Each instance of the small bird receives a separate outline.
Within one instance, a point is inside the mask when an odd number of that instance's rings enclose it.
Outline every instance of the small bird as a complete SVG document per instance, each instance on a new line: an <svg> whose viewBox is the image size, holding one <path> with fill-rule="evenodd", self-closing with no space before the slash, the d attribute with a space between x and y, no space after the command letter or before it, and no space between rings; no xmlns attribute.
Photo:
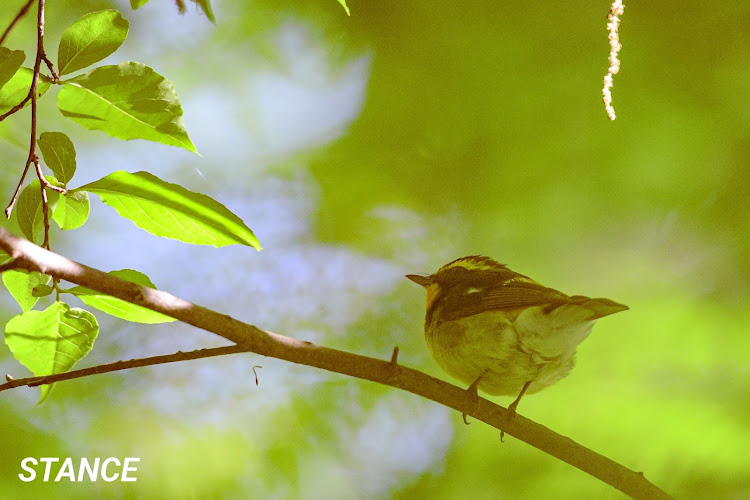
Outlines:
<svg viewBox="0 0 750 500"><path fill-rule="evenodd" d="M630 308L608 299L568 295L540 284L528 277L510 270L504 265L484 256L466 256L450 262L430 276L408 275L406 277L427 290L425 325L426 341L432 356L444 371L469 386L469 391L476 394L477 388L490 395L519 395L508 408L513 414L524 393L535 393L563 379L574 366L577 346L589 335L595 322L601 318Z"/></svg>

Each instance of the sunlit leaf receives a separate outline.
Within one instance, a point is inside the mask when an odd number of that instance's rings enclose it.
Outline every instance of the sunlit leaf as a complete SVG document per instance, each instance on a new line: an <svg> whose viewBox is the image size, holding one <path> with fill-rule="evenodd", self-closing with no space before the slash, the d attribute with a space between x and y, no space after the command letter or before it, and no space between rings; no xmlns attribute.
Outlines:
<svg viewBox="0 0 750 500"><path fill-rule="evenodd" d="M0 90L0 114L5 113L25 99L29 92L33 76L33 70L26 68L20 68ZM50 88L50 82L40 76L37 86L37 96L40 97ZM29 101L24 105L29 105Z"/></svg>
<svg viewBox="0 0 750 500"><path fill-rule="evenodd" d="M211 5L210 0L194 0L210 21L216 22L214 14Z"/></svg>
<svg viewBox="0 0 750 500"><path fill-rule="evenodd" d="M86 74L67 81L58 95L58 106L63 115L89 129L98 129L122 140L144 139L184 148L197 153L184 128L181 105L172 83L149 67L136 62L127 62L117 65L100 67Z"/></svg>
<svg viewBox="0 0 750 500"><path fill-rule="evenodd" d="M350 15L350 11L346 3L346 0L337 0L344 9L346 11L347 15Z"/></svg>
<svg viewBox="0 0 750 500"><path fill-rule="evenodd" d="M70 181L75 172L76 166L76 152L73 143L64 133L58 132L46 132L41 134L37 142L42 153L45 163L50 168L57 179L64 184Z"/></svg>
<svg viewBox="0 0 750 500"><path fill-rule="evenodd" d="M52 216L53 220L58 224L61 229L66 230L76 229L84 224L88 218L90 206L88 193L76 191L69 191L64 195L60 196Z"/></svg>
<svg viewBox="0 0 750 500"><path fill-rule="evenodd" d="M0 47L0 88L11 79L16 72L18 70L25 59L25 55L23 51L17 50L11 50L4 47Z"/></svg>
<svg viewBox="0 0 750 500"><path fill-rule="evenodd" d="M20 194L14 210L20 228L24 235L31 241L36 243L39 236L44 228L44 216L42 208L41 190L39 180L35 178L30 184L26 186ZM47 190L48 207L50 215L55 208L59 193L51 190ZM58 182L51 176L46 179L55 184Z"/></svg>
<svg viewBox="0 0 750 500"><path fill-rule="evenodd" d="M43 311L29 311L10 319L5 328L5 341L16 359L33 372L35 376L41 376L67 372L90 351L98 334L99 328L96 318L85 310L76 308L72 309L65 303L55 302ZM43 402L51 391L53 385L43 385L39 403Z"/></svg>
<svg viewBox="0 0 750 500"><path fill-rule="evenodd" d="M38 296L35 296L33 292L34 288L40 285L46 285L51 280L50 276L35 272L29 272L18 270L11 270L3 272L2 279L4 284L24 312L31 310L38 300Z"/></svg>
<svg viewBox="0 0 750 500"><path fill-rule="evenodd" d="M103 202L113 207L121 216L131 220L139 227L156 235L176 239L187 243L220 246L235 244L248 245L260 250L260 246L252 231L247 227L241 219L228 210L225 206L205 195L192 192L176 184L168 183L146 172L129 173L122 171L117 171L99 180L76 189L76 191L86 191L98 195Z"/></svg>
<svg viewBox="0 0 750 500"><path fill-rule="evenodd" d="M42 297L50 295L55 289L54 287L49 285L43 284L39 284L32 289L32 293L33 297Z"/></svg>
<svg viewBox="0 0 750 500"><path fill-rule="evenodd" d="M67 28L61 38L58 51L58 62L60 76L86 67L103 59L117 50L128 36L129 23L116 10L104 10L85 15Z"/></svg>
<svg viewBox="0 0 750 500"><path fill-rule="evenodd" d="M149 2L149 0L130 0L131 8L135 10L139 8Z"/></svg>
<svg viewBox="0 0 750 500"><path fill-rule="evenodd" d="M65 291L75 295L88 305L108 314L128 321L149 324L163 323L175 321L175 319L157 312L81 286L77 286ZM157 288L146 275L135 270L126 269L117 271L107 273L120 278L150 288Z"/></svg>

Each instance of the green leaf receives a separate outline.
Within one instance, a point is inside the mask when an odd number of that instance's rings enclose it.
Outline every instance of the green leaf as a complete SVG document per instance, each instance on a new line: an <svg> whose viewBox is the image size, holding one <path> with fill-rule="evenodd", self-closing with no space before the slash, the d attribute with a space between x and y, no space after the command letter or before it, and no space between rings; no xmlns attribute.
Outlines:
<svg viewBox="0 0 750 500"><path fill-rule="evenodd" d="M29 311L12 318L5 327L5 341L16 359L33 372L35 376L41 376L67 372L90 351L98 334L99 327L95 317L85 310L76 308L72 309L65 303L55 302L43 311ZM52 388L52 384L42 386L41 396L38 404L46 399Z"/></svg>
<svg viewBox="0 0 750 500"><path fill-rule="evenodd" d="M2 273L2 279L4 284L24 312L31 310L37 302L39 298L33 294L34 288L40 285L46 285L51 280L50 276L35 272L29 272L18 270L12 270Z"/></svg>
<svg viewBox="0 0 750 500"><path fill-rule="evenodd" d="M37 178L28 185L23 190L20 194L16 204L15 211L16 216L19 227L28 240L36 243L36 237L38 233L43 227L43 215L41 209L41 203L40 186Z"/></svg>
<svg viewBox="0 0 750 500"><path fill-rule="evenodd" d="M43 284L39 284L32 289L32 297L42 297L50 295L55 289L54 287L49 285Z"/></svg>
<svg viewBox="0 0 750 500"><path fill-rule="evenodd" d="M136 10L147 3L148 3L149 0L130 0L131 8L135 10Z"/></svg>
<svg viewBox="0 0 750 500"><path fill-rule="evenodd" d="M25 99L29 92L33 76L33 70L26 68L20 68L0 90L0 114L5 113ZM50 82L40 76L40 78L37 84L37 96L40 97L50 88ZM25 105L30 104L28 100Z"/></svg>
<svg viewBox="0 0 750 500"><path fill-rule="evenodd" d="M81 286L76 286L64 292L73 294L82 300L86 304L103 312L128 321L149 324L155 324L176 321L173 318L151 310ZM157 289L146 275L135 270L125 269L107 273L120 278L150 288Z"/></svg>
<svg viewBox="0 0 750 500"><path fill-rule="evenodd" d="M346 0L338 0L338 1L342 7L343 7L347 14L348 15L350 16L350 11L346 3Z"/></svg>
<svg viewBox="0 0 750 500"><path fill-rule="evenodd" d="M103 59L117 50L125 40L128 34L129 24L116 10L104 10L85 15L67 28L61 38L58 51L58 63L60 75L68 74L88 66Z"/></svg>
<svg viewBox="0 0 750 500"><path fill-rule="evenodd" d="M52 217L61 229L66 230L76 229L84 224L88 218L90 206L88 193L84 192L79 192L69 191L64 195L59 197L57 205L53 213Z"/></svg>
<svg viewBox="0 0 750 500"><path fill-rule="evenodd" d="M0 47L0 88L8 82L18 70L25 59L25 55L23 51L17 50L11 50L4 47Z"/></svg>
<svg viewBox="0 0 750 500"><path fill-rule="evenodd" d="M214 23L216 22L214 14L209 0L194 0L204 13L210 21Z"/></svg>
<svg viewBox="0 0 750 500"><path fill-rule="evenodd" d="M75 191L86 191L99 195L103 202L113 207L121 216L131 220L139 227L155 235L176 239L187 243L211 245L218 247L233 244L248 245L260 250L260 245L253 233L242 220L231 212L223 205L205 195L192 192L178 185L165 182L147 172L138 172L133 174L123 171L117 171L99 180L76 189Z"/></svg>
<svg viewBox="0 0 750 500"><path fill-rule="evenodd" d="M58 95L58 107L64 116L89 129L101 130L116 138L127 140L140 138L184 148L197 153L184 128L181 105L171 82L147 66L133 62L126 62L118 65L100 67L86 74L67 81Z"/></svg>
<svg viewBox="0 0 750 500"><path fill-rule="evenodd" d="M46 132L41 134L37 142L39 146L46 164L52 171L56 178L65 185L70 181L75 172L76 166L76 152L73 143L64 133L58 132Z"/></svg>
<svg viewBox="0 0 750 500"><path fill-rule="evenodd" d="M44 219L42 207L41 192L40 183L38 179L34 179L30 184L26 186L19 196L15 210L16 215L19 226L24 235L31 241L37 243L37 239L44 229ZM50 214L54 211L59 195L57 191L47 190L48 207ZM48 176L47 180L52 183L58 183L54 177Z"/></svg>

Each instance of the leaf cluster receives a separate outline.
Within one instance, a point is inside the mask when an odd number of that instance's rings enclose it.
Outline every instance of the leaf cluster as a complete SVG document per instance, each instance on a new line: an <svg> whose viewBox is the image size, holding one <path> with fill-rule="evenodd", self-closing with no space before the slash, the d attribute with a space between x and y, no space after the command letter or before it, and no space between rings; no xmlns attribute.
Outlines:
<svg viewBox="0 0 750 500"><path fill-rule="evenodd" d="M123 217L152 234L193 244L220 247L235 244L261 249L258 239L242 220L218 201L142 171L133 173L117 171L83 186L71 187L78 165L74 143L65 133L45 130L36 138L36 145L51 175L45 175L45 185L36 178L20 192L15 207L15 216L21 232L36 244L49 230L50 218L63 231L78 229L86 223L91 209L89 195L94 194ZM149 66L136 61L88 68L118 50L127 38L129 23L117 10L104 10L87 14L70 25L63 33L58 46L56 63L59 75L39 75L36 98L42 98L54 86L62 87L57 96L57 106L63 116L90 130L99 130L121 140L143 139L197 152L185 129L181 104L172 83ZM130 322L155 323L175 321L170 317L81 286L65 289L50 276L17 268L3 272L3 282L23 312L10 320L5 327L5 341L16 358L37 376L61 373L69 370L90 351L99 329L96 317L88 311L71 307L59 299L62 294L74 295L90 307ZM34 69L22 67L26 57L23 51L0 47L0 113L11 115L28 104L28 96L34 77ZM135 270L123 269L110 274L147 288L157 288L147 276ZM40 298L54 294L56 299L43 311L33 309ZM214 22L209 2L197 1L203 12ZM41 403L49 394L51 385L42 388ZM147 3L132 1L134 9Z"/></svg>

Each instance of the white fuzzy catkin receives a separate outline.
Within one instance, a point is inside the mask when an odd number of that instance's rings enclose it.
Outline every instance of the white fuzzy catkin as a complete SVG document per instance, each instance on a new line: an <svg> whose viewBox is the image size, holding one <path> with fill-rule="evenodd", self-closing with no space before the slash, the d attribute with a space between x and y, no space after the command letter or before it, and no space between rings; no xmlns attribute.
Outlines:
<svg viewBox="0 0 750 500"><path fill-rule="evenodd" d="M619 72L620 66L620 61L618 58L618 54L622 47L619 40L619 35L618 31L620 22L619 16L623 14L624 10L624 6L621 0L614 0L607 17L607 28L609 32L608 38L610 47L609 58L609 66L608 71L604 78L604 83L602 93L607 115L610 120L615 120L616 116L614 108L612 104L612 97L611 90L613 86L613 76Z"/></svg>

